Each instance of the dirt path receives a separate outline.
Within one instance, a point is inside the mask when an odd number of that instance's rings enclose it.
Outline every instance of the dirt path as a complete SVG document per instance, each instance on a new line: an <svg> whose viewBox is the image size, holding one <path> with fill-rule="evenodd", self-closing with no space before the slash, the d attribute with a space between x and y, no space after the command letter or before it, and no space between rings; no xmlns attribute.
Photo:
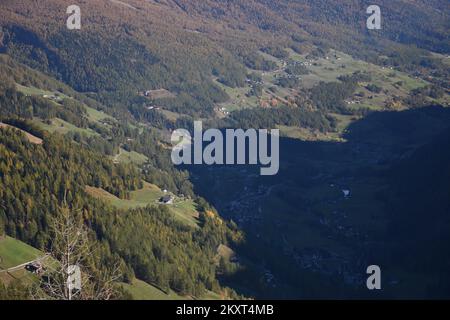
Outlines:
<svg viewBox="0 0 450 320"><path fill-rule="evenodd" d="M32 263L39 262L46 259L46 258L50 256L50 254L45 254L45 255L34 260L29 261L13 267L6 269L0 270L0 273L5 273L13 272L19 270L23 268L27 265Z"/></svg>

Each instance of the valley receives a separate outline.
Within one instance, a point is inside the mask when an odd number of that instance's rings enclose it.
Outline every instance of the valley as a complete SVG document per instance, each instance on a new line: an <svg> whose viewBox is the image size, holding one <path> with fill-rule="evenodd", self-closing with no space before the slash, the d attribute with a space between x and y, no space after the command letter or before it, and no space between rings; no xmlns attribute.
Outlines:
<svg viewBox="0 0 450 320"><path fill-rule="evenodd" d="M389 246L390 230L389 200L392 187L386 174L393 163L401 163L406 154L418 146L407 144L409 132L404 132L396 137L402 139L393 145L385 143L393 140L388 130L379 125L387 122L391 112L384 112L385 120L377 123L378 119L364 120L349 127L345 142L309 142L286 138L281 140L280 150L290 150L287 154L281 154L280 174L272 178L260 177L253 168L205 168L191 167L195 189L216 207L226 218L231 219L247 233L247 243L236 252L251 256L253 261L259 261L257 270L258 287L253 287L265 298L265 292L278 293L280 298L289 298L290 286L296 280L304 290L310 289L306 296L314 295L314 284L308 287L304 280L324 276L326 284L338 280L347 286L346 297L362 294L365 286L365 266L372 261L384 262ZM448 128L449 108L430 111L406 111L398 113L398 117L404 117L420 119L421 126L416 126L417 135L425 137L436 130L425 123L440 123L441 130ZM403 276L393 267L399 262L390 261L391 269L385 265L385 276L390 278L383 291L386 297L406 289L416 275ZM370 142L370 130L377 130L377 137L384 137ZM354 126L363 131L356 135L350 135ZM335 289L327 288L327 292L332 296ZM328 295L318 295L317 298L328 298ZM377 252L382 246L383 252ZM298 299L304 296L294 295Z"/></svg>
<svg viewBox="0 0 450 320"><path fill-rule="evenodd" d="M120 1L91 0L80 5L83 18L81 30L66 29L66 0L45 0L46 6L22 1L7 1L0 9L0 269L0 297L16 286L25 299L41 276L25 271L21 265L47 255L57 240L51 223L68 210L85 234L87 245L97 251L85 261L87 270L95 275L90 286L102 286L102 275L120 272L109 298L170 300L215 299L424 299L449 297L449 183L450 74L448 9L439 1L381 1L383 30L365 30L366 0L343 4L339 1L281 0L218 1L214 0ZM203 129L280 129L280 168L275 176L260 176L259 167L248 165L175 165L171 157L171 133L180 128L193 132L194 121L202 121ZM368 290L366 268L374 263L383 269L383 290ZM19 266L14 272L6 272L7 268Z"/></svg>

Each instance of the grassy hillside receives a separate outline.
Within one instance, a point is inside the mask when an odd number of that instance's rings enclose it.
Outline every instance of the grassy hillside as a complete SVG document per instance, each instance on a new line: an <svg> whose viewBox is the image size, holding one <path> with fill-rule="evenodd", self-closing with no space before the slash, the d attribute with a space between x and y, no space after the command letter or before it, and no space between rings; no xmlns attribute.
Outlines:
<svg viewBox="0 0 450 320"><path fill-rule="evenodd" d="M379 247L393 249L383 236L391 226L387 220L389 187L387 168L407 157L449 124L447 108L430 108L430 104L448 106L449 48L448 42L449 8L437 0L381 0L383 30L370 32L365 28L367 0L276 0L221 1L217 0L117 1L93 0L80 3L83 19L81 31L67 31L63 18L69 1L47 0L44 7L36 1L6 1L0 10L0 121L20 119L27 130L42 129L43 144L29 144L7 130L0 130L0 226L9 234L42 249L52 244L48 223L66 197L73 208L81 208L92 238L101 245L101 263L117 257L127 275L143 279L124 286L137 299L168 299L190 296L220 298L226 284L249 296L261 298L364 297L364 264L387 256ZM187 127L200 118L213 127L281 128L282 135L279 175L272 177L261 177L248 167L175 168L170 158L169 134L176 128ZM393 250L392 255L387 297L399 287L395 283L418 279L415 294L427 295L428 287L436 288L437 279L424 262L408 275L402 273ZM27 249L7 238L1 264L25 260ZM173 204L159 205L159 198L168 194L174 197ZM406 243L415 254L415 243ZM411 225L420 231L420 223Z"/></svg>
<svg viewBox="0 0 450 320"><path fill-rule="evenodd" d="M19 281L23 284L26 285L30 284L37 279L36 276L27 271L23 268L8 272L5 270L36 259L43 256L44 253L16 239L6 236L3 237L0 237L0 282L7 285L9 283L13 281ZM130 293L133 299L138 300L177 300L192 299L191 297L185 296L181 296L171 290L165 292L158 288L138 279L134 279L131 284L123 283L120 284L126 291ZM220 296L211 292L207 292L203 298L206 299L219 299Z"/></svg>
<svg viewBox="0 0 450 320"><path fill-rule="evenodd" d="M7 237L0 237L0 269L7 269L35 259L42 256L43 254L42 252L20 241L10 237L6 236Z"/></svg>
<svg viewBox="0 0 450 320"><path fill-rule="evenodd" d="M134 300L192 300L194 297L186 296L181 296L177 294L171 290L169 292L165 292L159 289L158 288L138 279L134 279L131 284L123 283L121 285L126 291L130 293ZM211 291L207 291L207 293L200 297L195 297L195 298L199 300L220 300L226 297Z"/></svg>
<svg viewBox="0 0 450 320"><path fill-rule="evenodd" d="M182 300L187 298L180 296L171 290L169 293L167 293L143 281L134 278L132 284L127 284L125 283L121 284L123 288L131 294L134 300Z"/></svg>
<svg viewBox="0 0 450 320"><path fill-rule="evenodd" d="M395 65L411 72L423 72L425 63L432 69L439 69L439 63L425 51L407 47L412 43L421 47L444 53L449 51L448 45L444 40L448 22L445 18L448 9L437 1L426 4L422 1L403 1L393 4L389 1L382 1L385 27L382 32L368 33L365 27L367 1L354 0L345 5L338 1L297 1L285 0L274 3L263 0L253 0L242 3L214 1L191 1L161 2L128 0L121 3L96 0L82 4L84 23L81 31L76 33L65 30L61 17L66 8L66 3L55 0L49 0L45 9L37 4L20 1L10 2L0 10L2 25L2 51L17 58L21 62L57 77L79 91L88 92L95 98L121 109L131 100L137 105L160 102L168 109L185 114L211 116L215 104L225 102L228 98L225 90L213 82L213 78L232 88L243 87L245 83L245 66L255 65L254 60L271 60L267 55L258 58L261 48L266 52L282 52L287 48L294 48L297 52L309 53L318 47L325 48L331 47L379 64ZM177 96L160 99L144 99L138 92L167 89ZM398 36L396 27L402 29L402 35ZM394 44L394 40L404 45Z"/></svg>
<svg viewBox="0 0 450 320"><path fill-rule="evenodd" d="M91 195L96 198L104 200L116 207L122 209L128 209L141 207L145 207L149 205L158 205L161 197L171 193L166 193L158 187L152 184L145 182L143 188L141 189L130 192L130 199L121 199L100 188L98 188L87 186L86 191ZM174 203L166 205L173 214L176 219L190 226L197 226L199 216L194 203L191 199L181 198L172 194L170 195L174 197Z"/></svg>
<svg viewBox="0 0 450 320"><path fill-rule="evenodd" d="M36 277L23 268L12 270L14 271L6 271L6 269L11 268L36 259L43 256L44 253L16 239L7 236L5 237L0 237L0 282L6 285L11 282L19 280L23 284L27 285L35 281Z"/></svg>

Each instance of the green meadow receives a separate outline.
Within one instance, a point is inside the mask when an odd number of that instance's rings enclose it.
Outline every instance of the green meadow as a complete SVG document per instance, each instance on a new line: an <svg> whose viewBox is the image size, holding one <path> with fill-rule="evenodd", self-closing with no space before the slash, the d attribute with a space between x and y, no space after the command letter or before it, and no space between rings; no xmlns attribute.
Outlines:
<svg viewBox="0 0 450 320"><path fill-rule="evenodd" d="M145 182L143 188L141 189L130 192L130 199L121 199L113 195L102 189L88 186L86 187L86 191L93 197L104 200L114 206L120 209L129 209L141 207L145 207L149 205L159 205L159 199L163 196L167 194L158 187L152 184ZM174 198L173 204L165 204L174 215L174 217L180 221L185 223L190 226L196 227L198 222L198 213L194 201L191 199L181 198L171 194Z"/></svg>

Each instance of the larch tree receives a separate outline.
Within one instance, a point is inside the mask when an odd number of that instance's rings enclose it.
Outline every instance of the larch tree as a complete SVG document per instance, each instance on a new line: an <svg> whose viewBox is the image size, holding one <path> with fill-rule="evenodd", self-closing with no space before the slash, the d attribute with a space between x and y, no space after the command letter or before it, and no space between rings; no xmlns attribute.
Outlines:
<svg viewBox="0 0 450 320"><path fill-rule="evenodd" d="M89 240L88 231L83 221L83 216L80 211L70 209L65 203L60 207L59 214L51 219L52 241L50 251L40 278L39 284L33 287L31 297L35 299L78 300L107 300L115 298L118 293L115 288L115 282L121 278L120 271L120 264L118 263L99 270L95 267L95 253L93 249L93 241Z"/></svg>

